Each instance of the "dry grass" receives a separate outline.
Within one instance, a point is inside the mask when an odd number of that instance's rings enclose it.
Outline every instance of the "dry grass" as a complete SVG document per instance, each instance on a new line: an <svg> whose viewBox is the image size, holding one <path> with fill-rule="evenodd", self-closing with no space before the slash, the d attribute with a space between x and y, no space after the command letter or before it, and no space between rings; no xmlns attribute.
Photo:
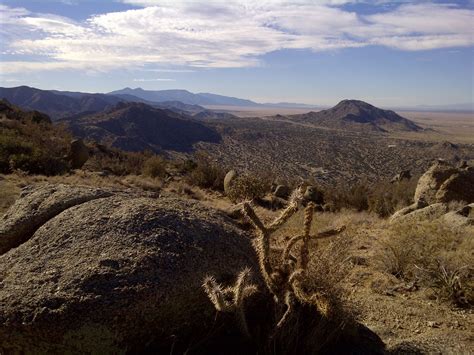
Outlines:
<svg viewBox="0 0 474 355"><path fill-rule="evenodd" d="M461 227L455 228L436 221L393 225L389 231L387 238L380 242L382 246L378 259L383 270L409 282L414 282L431 288L438 299L451 301L458 305L466 305L473 304L473 272L472 265L474 265L474 230L470 227Z"/></svg>

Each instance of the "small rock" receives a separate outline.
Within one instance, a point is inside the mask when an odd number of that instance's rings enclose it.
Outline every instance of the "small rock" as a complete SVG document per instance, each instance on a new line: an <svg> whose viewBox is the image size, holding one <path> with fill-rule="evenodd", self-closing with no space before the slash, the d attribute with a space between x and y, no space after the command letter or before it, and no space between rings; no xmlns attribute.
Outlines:
<svg viewBox="0 0 474 355"><path fill-rule="evenodd" d="M439 328L440 324L438 322L432 321L428 321L428 326L432 328Z"/></svg>

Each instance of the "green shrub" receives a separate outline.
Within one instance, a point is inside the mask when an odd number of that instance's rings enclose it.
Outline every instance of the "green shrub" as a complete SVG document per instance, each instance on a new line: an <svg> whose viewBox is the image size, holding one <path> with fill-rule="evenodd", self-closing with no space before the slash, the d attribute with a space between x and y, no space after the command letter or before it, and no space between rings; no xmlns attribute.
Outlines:
<svg viewBox="0 0 474 355"><path fill-rule="evenodd" d="M32 136L21 134L23 132L10 129L0 128L0 173L8 174L16 170L20 170L30 174L57 175L66 172L69 168L67 164L61 157L62 152L59 147L55 147L54 144L46 144L40 140L38 136ZM31 125L36 123L28 123Z"/></svg>
<svg viewBox="0 0 474 355"><path fill-rule="evenodd" d="M224 191L224 178L226 174L226 170L220 165L214 162L205 154L201 152L197 152L195 156L194 164L188 162L188 166L192 169L188 174L186 178L187 183L204 188L208 188L220 191Z"/></svg>

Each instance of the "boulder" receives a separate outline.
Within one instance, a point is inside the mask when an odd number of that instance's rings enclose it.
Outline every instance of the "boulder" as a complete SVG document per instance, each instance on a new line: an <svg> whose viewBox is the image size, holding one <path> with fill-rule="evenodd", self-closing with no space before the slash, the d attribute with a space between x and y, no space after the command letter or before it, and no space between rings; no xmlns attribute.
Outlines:
<svg viewBox="0 0 474 355"><path fill-rule="evenodd" d="M82 140L80 139L76 139L71 142L70 147L69 159L71 164L72 169L80 169L86 163L89 158L89 150Z"/></svg>
<svg viewBox="0 0 474 355"><path fill-rule="evenodd" d="M305 192L303 196L305 202L313 202L316 204L324 204L324 200L323 193L316 188L318 187L312 186L307 186Z"/></svg>
<svg viewBox="0 0 474 355"><path fill-rule="evenodd" d="M403 170L392 178L390 182L393 183L399 182L406 179L407 180L411 179L411 174L410 170Z"/></svg>
<svg viewBox="0 0 474 355"><path fill-rule="evenodd" d="M110 196L110 192L94 188L82 186L73 186L60 184L56 185L46 184L37 187L33 189L31 186L24 188L21 193L20 197L0 220L0 255L21 244L30 238L38 228L52 218L70 207L84 203L88 201L105 197Z"/></svg>
<svg viewBox="0 0 474 355"><path fill-rule="evenodd" d="M465 226L474 225L474 203L465 206L457 211L453 211L449 212L442 216L442 220L447 224L451 226Z"/></svg>
<svg viewBox="0 0 474 355"><path fill-rule="evenodd" d="M288 186L284 185L278 185L274 190L273 194L274 194L275 197L286 199L288 198L291 192L291 190Z"/></svg>
<svg viewBox="0 0 474 355"><path fill-rule="evenodd" d="M391 216L390 220L391 222L395 221L401 217L411 213L421 208L425 208L428 204L422 199L418 199L412 204L397 211Z"/></svg>
<svg viewBox="0 0 474 355"><path fill-rule="evenodd" d="M231 170L225 175L224 182L224 191L227 196L229 194L231 190L231 186L235 180L238 176L237 172L235 170Z"/></svg>
<svg viewBox="0 0 474 355"><path fill-rule="evenodd" d="M49 191L45 188L30 191L17 202L0 223L0 230L12 232L21 220L28 225L34 220L34 228L23 228L21 244L0 255L0 353L108 353L139 352L154 343L170 345L184 339L203 339L213 327L216 311L200 286L205 275L214 275L219 282L233 282L237 273L248 266L257 271L256 259L247 234L236 227L229 218L196 202L172 198L157 199L103 191L61 186Z"/></svg>
<svg viewBox="0 0 474 355"><path fill-rule="evenodd" d="M469 203L474 202L474 169L473 167L465 169L458 169L458 171L443 182L436 193L435 197L438 202L443 202L447 203L453 201L463 201Z"/></svg>
<svg viewBox="0 0 474 355"><path fill-rule="evenodd" d="M390 221L392 223L401 223L423 221L427 221L434 220L440 217L445 214L448 210L448 205L441 203L437 203L430 205L423 208L414 210L411 212L403 215L399 215L394 218L393 215Z"/></svg>
<svg viewBox="0 0 474 355"><path fill-rule="evenodd" d="M459 169L456 168L447 163L440 161L438 161L428 169L420 178L417 185L414 198L416 201L422 198L429 204L440 202L437 198L436 195L438 191L445 181L449 179L453 175L459 172Z"/></svg>

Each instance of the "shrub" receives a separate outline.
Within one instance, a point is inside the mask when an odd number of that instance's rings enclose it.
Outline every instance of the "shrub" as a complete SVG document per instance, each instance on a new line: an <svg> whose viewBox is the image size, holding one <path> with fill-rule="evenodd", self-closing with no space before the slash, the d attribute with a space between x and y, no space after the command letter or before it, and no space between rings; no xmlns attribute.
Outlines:
<svg viewBox="0 0 474 355"><path fill-rule="evenodd" d="M29 121L23 122L15 121L6 126L0 126L0 173L8 174L16 170L20 170L30 174L57 175L66 172L69 168L67 163L63 158L67 150L67 143L69 136L59 127L55 127L49 124L42 123L42 124Z"/></svg>
<svg viewBox="0 0 474 355"><path fill-rule="evenodd" d="M348 187L341 185L330 188L324 189L324 196L326 201L333 206L334 211L338 211L342 209L354 209L360 211L368 210L368 203L369 189L365 183L361 183L355 185L351 187Z"/></svg>
<svg viewBox="0 0 474 355"><path fill-rule="evenodd" d="M194 164L190 163L187 165L191 170L187 176L186 179L189 184L197 186L204 188L208 188L220 191L224 190L223 182L226 174L226 170L221 166L214 162L205 154L201 152L197 152L195 156Z"/></svg>
<svg viewBox="0 0 474 355"><path fill-rule="evenodd" d="M230 187L230 190L227 194L230 200L235 202L245 200L250 200L259 199L265 196L266 193L270 192L271 188L271 181L259 176L254 176L245 174L237 177L232 183Z"/></svg>
<svg viewBox="0 0 474 355"><path fill-rule="evenodd" d="M161 157L156 155L147 159L144 163L142 171L143 175L148 176L154 178L161 177L161 178L165 177L167 172L166 168L167 164L165 160Z"/></svg>
<svg viewBox="0 0 474 355"><path fill-rule="evenodd" d="M145 152L128 152L117 149L96 144L93 144L92 155L83 168L94 171L105 171L113 175L119 176L132 175L137 175L141 174L145 162L151 155L151 153Z"/></svg>
<svg viewBox="0 0 474 355"><path fill-rule="evenodd" d="M393 225L389 231L387 240L381 243L382 248L377 258L385 271L407 281L418 282L433 289L438 299L448 299L459 305L473 303L472 265L474 260L471 252L474 242L467 234L472 234L472 229L464 228L453 228L437 221L422 222L399 224Z"/></svg>
<svg viewBox="0 0 474 355"><path fill-rule="evenodd" d="M406 180L391 184L386 182L375 185L371 190L368 197L368 210L375 213L381 217L386 217L390 216L395 212L400 209L411 204L413 202L413 198L417 183L417 179L412 179L410 180Z"/></svg>

